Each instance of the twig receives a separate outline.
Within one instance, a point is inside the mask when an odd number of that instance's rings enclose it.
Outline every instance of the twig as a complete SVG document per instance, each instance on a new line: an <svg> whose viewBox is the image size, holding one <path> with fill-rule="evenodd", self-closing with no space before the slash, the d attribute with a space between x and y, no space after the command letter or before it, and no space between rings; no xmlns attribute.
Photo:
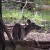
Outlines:
<svg viewBox="0 0 50 50"><path fill-rule="evenodd" d="M39 48L40 45L38 41L36 41L35 37L34 37L31 35L34 39L36 43L38 46Z"/></svg>
<svg viewBox="0 0 50 50"><path fill-rule="evenodd" d="M23 5L21 16L19 20L18 19L18 24L22 18L24 9L27 4L27 0L24 6Z"/></svg>

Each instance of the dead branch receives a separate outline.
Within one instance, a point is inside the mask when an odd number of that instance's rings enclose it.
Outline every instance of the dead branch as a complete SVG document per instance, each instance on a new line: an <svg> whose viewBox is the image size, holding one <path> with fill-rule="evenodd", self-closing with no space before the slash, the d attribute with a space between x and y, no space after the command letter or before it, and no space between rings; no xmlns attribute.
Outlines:
<svg viewBox="0 0 50 50"><path fill-rule="evenodd" d="M23 12L26 5L27 5L27 0L23 8L22 7L22 11L20 19L18 20L18 24L19 23L23 16Z"/></svg>
<svg viewBox="0 0 50 50"><path fill-rule="evenodd" d="M36 41L35 37L31 35L34 39L38 47L40 46L40 45L38 41ZM32 38L32 40L33 40L33 39Z"/></svg>
<svg viewBox="0 0 50 50"><path fill-rule="evenodd" d="M17 3L26 3L26 2L18 1L2 1L2 3L8 3L12 2ZM34 2L27 2L29 4L29 3L33 3L34 5Z"/></svg>

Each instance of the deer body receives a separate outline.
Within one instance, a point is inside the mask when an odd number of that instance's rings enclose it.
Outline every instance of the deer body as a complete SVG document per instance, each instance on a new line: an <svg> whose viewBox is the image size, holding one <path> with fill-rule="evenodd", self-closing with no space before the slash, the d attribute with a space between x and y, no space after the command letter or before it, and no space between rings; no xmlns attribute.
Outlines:
<svg viewBox="0 0 50 50"><path fill-rule="evenodd" d="M15 24L13 28L12 35L15 40L19 40L17 39L23 40L24 36L28 34L31 30L38 30L42 28L34 23L33 22L32 24L30 20L27 20L28 25L24 28L25 27L21 27L23 26L18 23ZM29 23L29 22L30 22L31 23Z"/></svg>

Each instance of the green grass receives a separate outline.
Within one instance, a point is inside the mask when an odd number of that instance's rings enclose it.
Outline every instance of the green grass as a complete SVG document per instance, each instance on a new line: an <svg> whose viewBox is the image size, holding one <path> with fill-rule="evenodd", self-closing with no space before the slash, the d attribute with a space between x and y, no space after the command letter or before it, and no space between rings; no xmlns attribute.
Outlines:
<svg viewBox="0 0 50 50"><path fill-rule="evenodd" d="M35 11L37 12L33 12L26 10L24 10L23 15L25 19L24 18L25 22L27 19L33 20L32 21L39 25L43 25L41 24L43 20L43 23L48 24L49 24L50 26L50 11L49 10L47 11L44 10L40 12ZM15 22L16 23L17 22L16 19L20 19L21 15L21 10L17 10L13 9L13 10L8 9L6 10L2 10L2 12L3 20L7 20L6 19L11 23ZM48 20L48 23L47 22Z"/></svg>
<svg viewBox="0 0 50 50"><path fill-rule="evenodd" d="M39 20L39 21L43 20L47 20L50 21L50 11L42 11L41 13L37 12L32 13L32 12L25 10L24 11L23 16L28 19L33 19L31 20L35 19L33 20ZM10 17L18 19L20 19L21 15L21 10L17 11L19 10L5 10L7 11L2 10L2 13L3 19L8 19L9 21Z"/></svg>
<svg viewBox="0 0 50 50"><path fill-rule="evenodd" d="M50 11L46 11L44 10L40 12L35 11L37 12L33 12L26 10L24 10L23 14L25 22L27 19L33 20L32 21L34 22L38 25L42 25L46 28L49 28L50 26ZM15 19L20 19L21 15L21 10L14 10L16 9L11 10L9 9L5 9L7 10L2 10L2 14L4 22L5 22L6 19L9 21L6 21L6 23L17 23L17 20Z"/></svg>
<svg viewBox="0 0 50 50"><path fill-rule="evenodd" d="M37 12L32 13L32 12L25 10L24 11L23 16L27 18L27 19L30 18L28 19L40 20L49 20L50 22L50 11L42 11L41 13ZM20 19L21 15L21 10L17 11L19 10L4 10L6 11L2 10L2 13L3 19L8 18L8 21L10 17L17 18L15 19Z"/></svg>

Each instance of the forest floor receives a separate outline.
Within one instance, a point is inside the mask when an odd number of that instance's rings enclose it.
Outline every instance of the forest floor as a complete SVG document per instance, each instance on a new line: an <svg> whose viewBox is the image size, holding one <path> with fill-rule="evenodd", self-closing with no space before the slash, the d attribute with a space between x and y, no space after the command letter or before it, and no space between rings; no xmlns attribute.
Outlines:
<svg viewBox="0 0 50 50"><path fill-rule="evenodd" d="M32 31L29 33L23 39L27 41L31 41L35 39L36 41L50 41L50 32L49 33L46 33L42 31L42 32L39 32L39 31ZM5 40L9 40L8 36L6 35L6 33L4 32ZM10 32L10 34L12 36L12 32ZM12 37L13 38L13 37Z"/></svg>

